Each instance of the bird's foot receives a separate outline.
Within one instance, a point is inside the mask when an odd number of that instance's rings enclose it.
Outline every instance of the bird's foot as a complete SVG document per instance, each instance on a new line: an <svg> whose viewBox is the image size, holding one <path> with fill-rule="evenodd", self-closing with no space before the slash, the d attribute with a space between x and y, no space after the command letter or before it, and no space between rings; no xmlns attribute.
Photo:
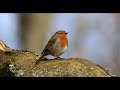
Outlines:
<svg viewBox="0 0 120 90"><path fill-rule="evenodd" d="M65 58L58 57L56 58L53 59L63 59Z"/></svg>
<svg viewBox="0 0 120 90"><path fill-rule="evenodd" d="M45 61L50 60L44 57L40 60L43 61Z"/></svg>

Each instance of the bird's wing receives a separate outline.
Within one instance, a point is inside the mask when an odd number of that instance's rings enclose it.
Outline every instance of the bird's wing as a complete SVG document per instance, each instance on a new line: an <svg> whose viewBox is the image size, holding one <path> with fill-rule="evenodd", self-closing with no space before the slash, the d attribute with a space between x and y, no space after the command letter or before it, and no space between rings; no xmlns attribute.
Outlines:
<svg viewBox="0 0 120 90"><path fill-rule="evenodd" d="M46 46L41 54L45 54L43 53L46 52L48 49L49 48L54 44L55 44L55 43L57 39L55 38L53 38L51 37Z"/></svg>

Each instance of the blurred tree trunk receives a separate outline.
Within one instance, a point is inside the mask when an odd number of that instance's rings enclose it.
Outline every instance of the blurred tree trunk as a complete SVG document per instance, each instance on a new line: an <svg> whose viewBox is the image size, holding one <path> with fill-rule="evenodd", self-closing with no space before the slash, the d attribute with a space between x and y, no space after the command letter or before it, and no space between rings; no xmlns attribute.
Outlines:
<svg viewBox="0 0 120 90"><path fill-rule="evenodd" d="M114 33L112 34L115 35L114 38L115 36L114 40L113 53L113 59L112 59L115 64L115 68L113 68L113 73L116 73L116 75L120 75L119 69L120 67L120 50L119 45L120 47L120 14L116 14L116 28Z"/></svg>
<svg viewBox="0 0 120 90"><path fill-rule="evenodd" d="M45 39L47 32L51 31L49 29L49 25L48 21L50 20L50 15L49 15L46 13L23 13L25 14L21 14L21 25L22 29L20 30L22 30L22 34L23 48L29 50L34 51L39 54L41 53L45 45L44 42L46 38Z"/></svg>

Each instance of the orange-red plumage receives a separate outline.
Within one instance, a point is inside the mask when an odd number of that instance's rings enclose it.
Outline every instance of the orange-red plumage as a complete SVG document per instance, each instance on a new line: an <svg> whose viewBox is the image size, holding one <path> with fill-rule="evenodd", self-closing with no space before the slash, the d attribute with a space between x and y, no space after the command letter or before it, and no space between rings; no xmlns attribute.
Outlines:
<svg viewBox="0 0 120 90"><path fill-rule="evenodd" d="M63 47L68 46L68 40L66 35L64 34L59 36L60 38L62 48Z"/></svg>

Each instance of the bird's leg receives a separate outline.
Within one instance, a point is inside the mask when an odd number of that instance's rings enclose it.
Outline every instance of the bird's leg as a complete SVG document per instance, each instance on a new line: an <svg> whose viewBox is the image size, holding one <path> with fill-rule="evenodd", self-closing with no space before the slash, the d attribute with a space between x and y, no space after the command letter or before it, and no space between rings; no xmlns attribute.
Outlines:
<svg viewBox="0 0 120 90"><path fill-rule="evenodd" d="M57 59L65 59L63 58L62 58L58 56L59 57L54 58Z"/></svg>
<svg viewBox="0 0 120 90"><path fill-rule="evenodd" d="M57 56L59 57L53 58L56 59L60 59L62 57Z"/></svg>
<svg viewBox="0 0 120 90"><path fill-rule="evenodd" d="M62 58L58 56L57 58L59 59Z"/></svg>

